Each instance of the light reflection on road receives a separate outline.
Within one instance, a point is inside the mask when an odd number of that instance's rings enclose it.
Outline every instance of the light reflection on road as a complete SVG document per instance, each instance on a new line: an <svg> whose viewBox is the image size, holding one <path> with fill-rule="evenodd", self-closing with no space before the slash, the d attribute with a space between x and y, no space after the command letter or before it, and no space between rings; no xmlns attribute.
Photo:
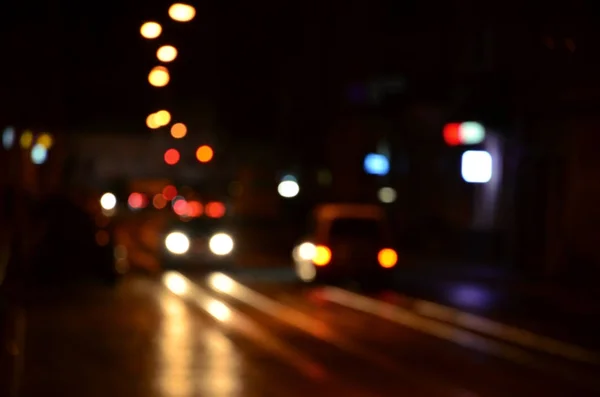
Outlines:
<svg viewBox="0 0 600 397"><path fill-rule="evenodd" d="M161 294L160 301L163 316L158 337L158 372L157 380L159 389L164 396L183 397L195 395L193 382L196 374L191 373L194 351L191 314L183 301L174 295L165 292Z"/></svg>
<svg viewBox="0 0 600 397"><path fill-rule="evenodd" d="M209 395L217 397L232 397L241 396L242 387L240 383L243 376L240 372L240 364L241 360L235 346L228 338L219 331L214 329L208 329L202 333L203 344L205 345L206 353L205 357L207 368L199 379L203 382L201 395Z"/></svg>

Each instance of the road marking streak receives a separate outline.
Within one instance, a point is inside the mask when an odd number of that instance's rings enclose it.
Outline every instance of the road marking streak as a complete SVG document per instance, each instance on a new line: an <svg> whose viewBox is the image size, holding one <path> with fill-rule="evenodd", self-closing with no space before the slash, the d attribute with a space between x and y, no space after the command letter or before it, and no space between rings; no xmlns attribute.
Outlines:
<svg viewBox="0 0 600 397"><path fill-rule="evenodd" d="M416 313L432 318L458 325L464 328L482 333L529 348L563 357L569 359L595 365L600 365L600 358L597 353L590 352L578 346L562 342L548 337L542 336L520 328L506 325L486 318L463 312L459 310L423 300L417 300L413 309Z"/></svg>
<svg viewBox="0 0 600 397"><path fill-rule="evenodd" d="M426 384L442 395L451 395L464 396L467 391L463 389L458 389L453 385L445 383L439 380L433 385L431 377L416 372L411 367L400 365L387 357L365 348L338 333L325 323L290 307L284 305L247 287L223 273L213 273L209 278L209 287L218 293L227 295L291 326L296 328L317 339L322 340L335 346L341 350L366 360L382 368L392 372L405 374L410 381L421 387ZM211 282L211 279L217 279L228 284L227 288L219 288L219 283Z"/></svg>
<svg viewBox="0 0 600 397"><path fill-rule="evenodd" d="M303 375L316 380L324 380L329 376L325 368L302 353L286 345L273 335L253 321L222 301L212 297L198 286L177 272L167 272L163 278L163 283L173 294L193 303L227 327L248 337L258 344L279 357L285 362L295 366Z"/></svg>
<svg viewBox="0 0 600 397"><path fill-rule="evenodd" d="M600 391L600 385L597 377L580 374L565 366L545 360L541 361L538 357L519 348L500 342L495 341L460 328L431 319L425 318L397 306L334 287L328 287L323 290L323 298L331 302L384 319L468 348L515 362L536 369L558 374L568 380L582 384L593 390Z"/></svg>

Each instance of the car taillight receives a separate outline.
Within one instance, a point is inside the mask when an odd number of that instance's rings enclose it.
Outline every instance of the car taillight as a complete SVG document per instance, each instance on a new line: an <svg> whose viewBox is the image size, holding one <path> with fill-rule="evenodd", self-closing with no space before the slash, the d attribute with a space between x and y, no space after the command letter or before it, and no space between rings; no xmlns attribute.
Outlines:
<svg viewBox="0 0 600 397"><path fill-rule="evenodd" d="M321 245L316 245L314 255L312 261L316 266L326 266L331 260L331 251L328 247Z"/></svg>
<svg viewBox="0 0 600 397"><path fill-rule="evenodd" d="M378 256L378 261L380 265L384 268L392 268L397 264L398 258L396 251L390 248L384 248L379 251Z"/></svg>

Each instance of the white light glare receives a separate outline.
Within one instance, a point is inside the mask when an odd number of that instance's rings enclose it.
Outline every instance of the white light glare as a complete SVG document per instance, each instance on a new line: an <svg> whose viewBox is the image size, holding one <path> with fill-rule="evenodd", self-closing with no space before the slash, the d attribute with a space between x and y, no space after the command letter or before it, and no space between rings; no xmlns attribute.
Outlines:
<svg viewBox="0 0 600 397"><path fill-rule="evenodd" d="M492 177L493 163L491 154L486 151L470 150L463 153L461 165L461 173L464 181L470 183L486 183L490 181Z"/></svg>
<svg viewBox="0 0 600 397"><path fill-rule="evenodd" d="M165 241L165 245L167 249L173 254L180 255L184 254L188 251L190 246L190 242L188 238L184 233L178 232L172 232L166 237Z"/></svg>
<svg viewBox="0 0 600 397"><path fill-rule="evenodd" d="M298 195L300 190L299 185L296 181L290 180L285 180L281 182L280 182L278 186L278 192L282 197L287 198L292 198Z"/></svg>
<svg viewBox="0 0 600 397"><path fill-rule="evenodd" d="M234 243L232 238L228 234L224 233L217 233L211 237L209 243L209 247L211 251L216 255L222 256L227 255L231 253L234 247Z"/></svg>
<svg viewBox="0 0 600 397"><path fill-rule="evenodd" d="M101 207L105 210L109 211L115 208L117 203L117 200L114 194L110 193L106 193L101 197L100 201Z"/></svg>

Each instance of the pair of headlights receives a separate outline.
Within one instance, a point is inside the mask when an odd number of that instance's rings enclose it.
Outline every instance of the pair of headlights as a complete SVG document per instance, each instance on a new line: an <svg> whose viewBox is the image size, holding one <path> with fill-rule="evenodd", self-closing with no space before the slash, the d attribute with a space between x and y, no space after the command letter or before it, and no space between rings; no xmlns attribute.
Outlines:
<svg viewBox="0 0 600 397"><path fill-rule="evenodd" d="M189 238L183 232L172 232L165 238L165 246L169 252L178 255L183 255L189 251L191 243ZM217 233L212 236L209 241L209 248L212 253L216 255L222 256L230 254L232 252L234 245L233 239L227 233Z"/></svg>

